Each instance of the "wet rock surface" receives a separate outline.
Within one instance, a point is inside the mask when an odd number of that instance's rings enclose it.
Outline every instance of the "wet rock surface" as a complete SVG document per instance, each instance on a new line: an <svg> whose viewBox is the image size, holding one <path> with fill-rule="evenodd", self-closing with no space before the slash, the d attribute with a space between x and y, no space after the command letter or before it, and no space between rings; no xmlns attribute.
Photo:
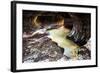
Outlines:
<svg viewBox="0 0 100 73"><path fill-rule="evenodd" d="M79 54L79 58L80 60L84 60L91 59L91 44L90 46L91 41L89 40L86 44L79 49L79 53L77 54Z"/></svg>
<svg viewBox="0 0 100 73"><path fill-rule="evenodd" d="M62 58L63 54L63 53L60 47L54 42L50 39L44 35L44 38L42 35L42 38L28 39L28 38L23 40L24 44L23 49L23 62L29 61L29 63L31 59L31 62L36 62L48 60L49 61L56 61L61 58Z"/></svg>
<svg viewBox="0 0 100 73"><path fill-rule="evenodd" d="M66 61L70 60L71 58L64 55L63 56L64 49L60 47L54 42L49 38L48 38L46 34L36 34L35 37L28 38L24 38L23 41L23 62L25 63L29 62L28 63L40 62L44 61L42 62L48 62L57 61L61 60ZM78 60L84 60L91 59L91 52L89 48L88 50L89 46L88 44L90 43L87 43L87 44L83 46L79 49L78 56Z"/></svg>
<svg viewBox="0 0 100 73"><path fill-rule="evenodd" d="M84 60L91 59L91 53L89 49L85 47L81 47L81 50L80 48L78 55L79 53L79 60Z"/></svg>

